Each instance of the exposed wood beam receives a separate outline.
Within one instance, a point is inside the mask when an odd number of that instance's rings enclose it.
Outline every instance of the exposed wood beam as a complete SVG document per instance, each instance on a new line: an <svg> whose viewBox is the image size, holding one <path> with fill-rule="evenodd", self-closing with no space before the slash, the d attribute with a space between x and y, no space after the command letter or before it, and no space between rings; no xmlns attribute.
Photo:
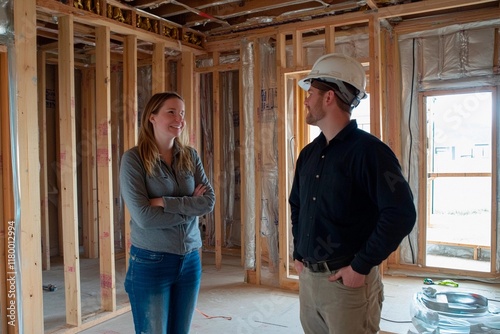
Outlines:
<svg viewBox="0 0 500 334"><path fill-rule="evenodd" d="M167 47L176 50L189 50L196 54L203 54L203 51L179 40L174 40L139 28L121 23L117 21L87 11L81 10L69 5L66 5L58 1L50 0L36 0L37 10L44 12L50 15L56 16L74 14L74 22L85 24L90 24L96 26L104 26L109 27L112 32L124 35L136 35L139 39L153 43L161 42L165 42Z"/></svg>
<svg viewBox="0 0 500 334"><path fill-rule="evenodd" d="M436 15L416 20L412 20L404 21L395 26L394 31L401 35L416 32L432 29L436 29L452 25L478 22L482 22L499 19L500 15L500 8L496 7L494 8L488 8L463 12L451 13L439 15Z"/></svg>
<svg viewBox="0 0 500 334"><path fill-rule="evenodd" d="M482 4L487 3L498 2L498 0L475 0L473 1L469 0L425 0L427 1L422 1L394 6L385 7L378 10L378 17L381 18L402 17L412 15L426 13L431 13L440 10L459 8L465 10L467 6Z"/></svg>
<svg viewBox="0 0 500 334"><path fill-rule="evenodd" d="M219 19L225 20L241 16L245 17L258 16L270 16L279 15L285 12L315 8L327 8L314 1L304 1L298 0L292 1L282 0L270 1L254 1L244 2L241 6L241 2L226 4L223 6L212 6L205 9L204 13ZM156 15L167 18L181 17L184 22L200 21L208 19L206 17L190 12L183 11L177 12L170 10L169 7L175 6L173 5L159 7L157 10L152 10Z"/></svg>

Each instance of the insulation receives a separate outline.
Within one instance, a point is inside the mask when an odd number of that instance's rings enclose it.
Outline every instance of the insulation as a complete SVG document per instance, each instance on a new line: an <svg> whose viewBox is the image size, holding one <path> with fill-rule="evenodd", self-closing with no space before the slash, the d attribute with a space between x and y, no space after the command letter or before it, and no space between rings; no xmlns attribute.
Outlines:
<svg viewBox="0 0 500 334"><path fill-rule="evenodd" d="M494 65L495 29L498 25L498 21L493 22L481 22L472 24L451 26L435 30L399 36L399 48L402 70L402 100L403 112L401 125L403 154L402 165L408 176L415 198L418 199L419 179L419 170L423 164L419 159L419 146L425 142L425 138L420 138L421 129L418 101L419 93L428 92L441 89L446 90L466 88L479 89L483 87L499 86L500 78L493 73ZM413 263L412 255L417 253L418 249L412 249L410 254L409 244L405 243L401 249L402 263ZM419 231L415 228L410 237L412 246L417 248L417 238ZM446 250L458 258L465 250L448 248ZM495 269L500 270L499 253L497 248ZM492 124L493 128L498 128L500 120L496 117L492 117L496 123ZM427 251L435 251L437 247L432 247ZM497 160L496 164L498 167L498 154L494 155ZM498 114L498 105L497 110L493 110L493 114ZM500 227L497 219L496 231ZM497 169L491 174L499 174ZM498 208L498 198L495 202ZM499 188L496 184L497 194Z"/></svg>

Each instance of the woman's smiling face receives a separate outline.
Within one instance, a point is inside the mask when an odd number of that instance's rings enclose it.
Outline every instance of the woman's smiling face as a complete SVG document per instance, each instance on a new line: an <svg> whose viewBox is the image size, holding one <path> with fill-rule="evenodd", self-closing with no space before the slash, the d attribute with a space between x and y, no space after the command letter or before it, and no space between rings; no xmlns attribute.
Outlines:
<svg viewBox="0 0 500 334"><path fill-rule="evenodd" d="M172 139L180 135L185 126L185 104L181 99L174 97L165 101L156 114L151 114L149 119L153 126L155 136L158 140L160 138L167 139Z"/></svg>

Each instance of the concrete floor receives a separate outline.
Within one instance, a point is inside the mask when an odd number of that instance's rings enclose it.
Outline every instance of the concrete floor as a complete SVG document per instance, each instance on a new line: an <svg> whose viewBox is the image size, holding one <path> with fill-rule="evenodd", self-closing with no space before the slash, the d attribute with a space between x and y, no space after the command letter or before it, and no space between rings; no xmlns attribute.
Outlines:
<svg viewBox="0 0 500 334"><path fill-rule="evenodd" d="M243 283L243 272L239 258L223 255L223 265L220 271L215 270L213 254L203 254L203 279L197 309L194 315L191 334L204 333L259 333L288 334L303 333L300 325L298 292ZM385 299L382 314L381 331L400 334L418 333L411 323L410 305L414 294L427 286L423 284L423 278L413 277L398 277L385 275L384 279ZM44 272L44 284L55 284L60 288L53 292L44 291L45 333L60 332L56 329L64 325L64 294L62 272L55 265L52 271ZM82 284L82 314L87 318L99 311L98 264L95 260L82 260L81 270ZM105 322L80 332L86 334L134 334L131 312L127 312ZM456 289L477 293L496 301L500 300L500 289L497 285L467 281L456 281L460 284L459 288L435 286L437 290ZM123 290L123 281L125 274L124 259L117 261L116 269L117 275L117 304L119 308L128 305L127 295Z"/></svg>

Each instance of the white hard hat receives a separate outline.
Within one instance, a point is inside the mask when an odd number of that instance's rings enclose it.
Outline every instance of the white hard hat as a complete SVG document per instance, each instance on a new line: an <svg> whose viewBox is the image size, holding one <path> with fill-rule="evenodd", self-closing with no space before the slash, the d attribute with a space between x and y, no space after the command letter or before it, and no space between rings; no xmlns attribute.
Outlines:
<svg viewBox="0 0 500 334"><path fill-rule="evenodd" d="M359 104L360 100L366 97L366 76L363 66L354 58L338 53L332 53L321 57L316 61L307 77L298 82L299 86L305 90L308 91L313 80L318 80L324 82L328 82L336 84L339 88L342 100L351 105L351 109L355 107ZM347 89L344 83L348 83L359 91L354 95Z"/></svg>

